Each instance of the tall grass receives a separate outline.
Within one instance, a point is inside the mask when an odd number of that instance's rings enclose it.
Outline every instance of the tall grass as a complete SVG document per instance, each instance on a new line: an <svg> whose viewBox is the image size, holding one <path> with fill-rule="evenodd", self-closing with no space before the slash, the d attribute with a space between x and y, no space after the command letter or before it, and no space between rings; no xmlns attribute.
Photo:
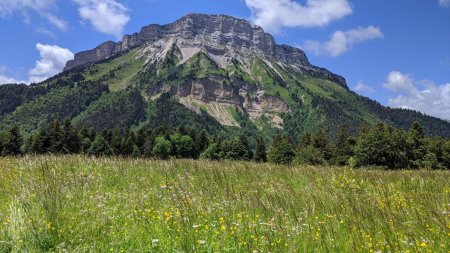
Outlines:
<svg viewBox="0 0 450 253"><path fill-rule="evenodd" d="M183 160L158 161L111 158L90 158L82 156L0 158L0 252L448 252L450 248L450 173L445 171L401 171L355 170L324 167L290 167L239 162L214 162Z"/></svg>

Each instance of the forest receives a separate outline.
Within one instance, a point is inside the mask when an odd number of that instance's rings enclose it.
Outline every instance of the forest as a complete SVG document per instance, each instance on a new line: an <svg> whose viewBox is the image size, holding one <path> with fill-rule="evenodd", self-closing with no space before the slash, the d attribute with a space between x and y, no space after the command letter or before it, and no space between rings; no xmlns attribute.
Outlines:
<svg viewBox="0 0 450 253"><path fill-rule="evenodd" d="M17 156L28 154L83 154L91 156L103 156L140 157L162 159L176 158L193 159L268 162L276 164L309 165L329 165L359 167L370 167L388 169L417 169L421 168L436 169L450 169L450 140L439 137L427 137L421 125L415 121L408 131L403 130L381 123L371 127L365 124L361 126L357 134L352 134L347 126L341 126L333 139L323 129L313 133L306 133L297 140L292 139L287 135L276 135L272 140L261 136L254 138L245 131L237 135L231 135L222 129L216 134L210 134L205 129L180 127L175 130L163 125L135 132L127 128L113 130L109 129L97 130L93 128L76 128L71 120L67 119L62 122L56 119L44 128L27 138L22 137L18 126L13 126L9 130L0 132L0 147L1 155L6 156L10 155Z"/></svg>

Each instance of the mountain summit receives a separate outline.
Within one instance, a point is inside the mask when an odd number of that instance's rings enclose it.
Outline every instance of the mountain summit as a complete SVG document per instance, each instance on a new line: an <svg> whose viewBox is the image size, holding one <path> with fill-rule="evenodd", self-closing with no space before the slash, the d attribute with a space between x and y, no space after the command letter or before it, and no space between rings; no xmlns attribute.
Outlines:
<svg viewBox="0 0 450 253"><path fill-rule="evenodd" d="M246 20L223 15L189 14L169 25L160 25L154 24L143 27L140 32L124 36L122 41L117 43L110 41L104 43L92 50L81 52L75 55L75 59L68 62L64 70L69 70L76 67L94 63L104 60L138 46L145 45L150 51L149 57L160 57L165 55L172 45L176 44L181 51L185 61L200 51L206 52L220 66L225 67L233 58L242 61L255 54L265 60L274 60L283 64L289 65L299 72L308 72L328 78L342 86L347 87L345 79L322 68L316 67L311 65L305 53L300 49L286 45L277 45L272 35L266 32L259 26L253 26Z"/></svg>
<svg viewBox="0 0 450 253"><path fill-rule="evenodd" d="M53 118L72 118L76 126L97 129L113 128L142 130L164 126L175 129L183 126L205 130L215 134L222 132L245 134L249 136L283 134L288 135L294 141L307 132L313 132L323 129L333 135L339 127L345 125L354 133L363 124L373 125L382 122L401 128L409 128L415 120L421 123L429 135L450 136L450 123L414 111L385 107L374 101L350 91L344 78L325 69L312 65L302 50L286 45L277 45L272 35L265 33L261 27L251 25L248 21L224 15L189 14L171 24L163 25L149 25L142 28L140 32L124 36L121 42L108 41L91 50L77 53L72 61L67 62L64 72L36 85L0 85L0 128L19 124L25 132L32 132L46 125Z"/></svg>

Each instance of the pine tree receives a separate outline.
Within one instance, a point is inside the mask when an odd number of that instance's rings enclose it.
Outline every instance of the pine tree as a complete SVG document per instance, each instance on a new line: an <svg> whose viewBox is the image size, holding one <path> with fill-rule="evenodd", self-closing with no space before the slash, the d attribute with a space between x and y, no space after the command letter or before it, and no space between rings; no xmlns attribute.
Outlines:
<svg viewBox="0 0 450 253"><path fill-rule="evenodd" d="M133 146L135 145L136 139L134 132L129 129L127 129L124 137L122 143L121 153L125 156L129 156L132 154L133 150Z"/></svg>
<svg viewBox="0 0 450 253"><path fill-rule="evenodd" d="M258 162L267 162L267 157L265 143L264 138L261 136L259 136L257 140L256 147L255 160Z"/></svg>
<svg viewBox="0 0 450 253"><path fill-rule="evenodd" d="M300 148L305 148L311 145L312 145L312 138L311 134L307 132L308 133L306 133L302 136L299 144Z"/></svg>
<svg viewBox="0 0 450 253"><path fill-rule="evenodd" d="M7 143L8 137L7 133L3 131L0 131L0 155L2 155L6 154L6 151L4 151L6 143Z"/></svg>
<svg viewBox="0 0 450 253"><path fill-rule="evenodd" d="M141 150L143 150L144 144L146 140L147 131L142 128L137 132L135 142L136 146Z"/></svg>
<svg viewBox="0 0 450 253"><path fill-rule="evenodd" d="M109 156L113 155L113 151L109 144L104 137L100 134L101 135L97 135L97 136L89 149L88 152L89 155L102 156Z"/></svg>
<svg viewBox="0 0 450 253"><path fill-rule="evenodd" d="M288 164L292 163L295 154L293 145L289 142L287 138L283 138L279 136L276 136L273 141L272 145L269 150L268 155L268 161L277 164Z"/></svg>
<svg viewBox="0 0 450 253"><path fill-rule="evenodd" d="M111 143L112 138L113 134L111 130L109 129L103 129L101 132L101 134L105 140L109 143Z"/></svg>
<svg viewBox="0 0 450 253"><path fill-rule="evenodd" d="M443 146L442 159L441 157L443 167L446 169L450 169L450 140L448 140L444 142Z"/></svg>
<svg viewBox="0 0 450 253"><path fill-rule="evenodd" d="M204 130L203 130L198 134L196 135L195 142L196 157L197 157L208 147L209 143L209 142L206 131Z"/></svg>
<svg viewBox="0 0 450 253"><path fill-rule="evenodd" d="M38 133L30 138L27 152L35 154L42 154L50 152L50 148L51 144L50 139L48 135L47 129L41 129Z"/></svg>
<svg viewBox="0 0 450 253"><path fill-rule="evenodd" d="M333 155L332 153L332 149L330 145L330 142L324 130L322 129L321 129L312 137L313 147L317 149L322 152L323 155L326 160L330 160L331 159Z"/></svg>
<svg viewBox="0 0 450 253"><path fill-rule="evenodd" d="M23 140L20 134L20 130L17 126L13 126L9 131L8 133L7 140L5 144L3 149L3 153L9 155L19 155L23 152L21 152L21 147L23 143Z"/></svg>
<svg viewBox="0 0 450 253"><path fill-rule="evenodd" d="M62 153L63 153L64 149L63 136L63 132L61 128L60 123L56 118L49 126L47 133L49 140L49 144L48 152L55 154Z"/></svg>
<svg viewBox="0 0 450 253"><path fill-rule="evenodd" d="M420 167L421 160L423 159L426 154L426 141L425 137L424 130L421 125L417 122L414 122L411 127L411 128L408 133L408 137L407 140L409 148L408 149L408 158L410 161L412 167L416 168Z"/></svg>
<svg viewBox="0 0 450 253"><path fill-rule="evenodd" d="M133 150L131 154L131 157L136 158L141 156L141 153L139 147L136 145L134 145L133 148Z"/></svg>
<svg viewBox="0 0 450 253"><path fill-rule="evenodd" d="M122 137L119 129L116 129L113 133L111 139L110 145L113 151L113 152L116 156L121 155L122 149Z"/></svg>
<svg viewBox="0 0 450 253"><path fill-rule="evenodd" d="M63 132L62 136L63 140L63 145L64 153L72 154L79 153L81 148L81 138L79 134L77 129L73 126L71 120L67 119L64 122L63 128Z"/></svg>
<svg viewBox="0 0 450 253"><path fill-rule="evenodd" d="M247 161L252 159L253 157L253 153L249 143L248 138L244 135L240 135L239 138L239 145L242 150L239 153L239 155L240 159L245 160Z"/></svg>

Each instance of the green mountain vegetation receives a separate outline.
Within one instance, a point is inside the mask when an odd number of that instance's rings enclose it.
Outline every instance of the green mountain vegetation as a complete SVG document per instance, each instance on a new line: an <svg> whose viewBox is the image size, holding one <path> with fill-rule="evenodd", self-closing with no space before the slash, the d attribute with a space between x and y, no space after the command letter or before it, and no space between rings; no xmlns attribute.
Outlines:
<svg viewBox="0 0 450 253"><path fill-rule="evenodd" d="M339 129L335 140L329 138L323 129L312 134L306 133L297 141L291 139L286 135L276 135L273 139L253 135L259 130L243 115L236 111L238 121L242 127L231 131L218 124L205 113L200 118L179 104L174 104L173 98L163 94L161 99L156 102L156 108L167 108L157 111L146 124L155 124L135 130L117 128L113 130L106 128L100 130L93 127L77 129L69 118L62 122L55 119L49 125L26 139L22 137L17 126L12 127L8 131L0 132L0 155L43 154L84 154L96 156L113 156L159 158L159 159L178 158L213 160L227 160L267 162L278 164L315 165L329 165L359 167L376 167L386 169L450 169L450 140L437 137L433 138L426 137L421 125L415 122L408 132L380 123L373 127L363 127L358 136L352 136L348 128L343 126ZM202 128L201 124L209 121L218 125L213 128ZM177 124L169 125L168 122L188 126L174 129ZM172 117L161 117L167 113Z"/></svg>
<svg viewBox="0 0 450 253"><path fill-rule="evenodd" d="M299 71L278 62L264 60L256 55L249 56L245 61L233 59L221 67L207 52L201 50L187 59L183 59L182 50L174 43L163 58L144 60L143 45L98 63L64 72L41 83L28 86L11 84L0 86L0 130L7 131L14 126L19 126L24 139L28 140L44 129L54 120L72 119L73 125L79 129L92 129L98 132L117 129L121 132L130 129L136 132L145 132L159 128L166 128L172 131L185 127L200 131L204 129L209 136L217 136L221 133L233 139L245 134L253 148L259 136L264 136L264 141L270 145L276 135L289 139L292 144L298 145L303 135L317 133L320 129L332 140L337 139L340 126L345 126L354 137L364 125L373 126L383 123L399 129L409 129L416 121L423 127L425 136L450 137L450 123L410 110L388 108L359 95L315 72ZM256 102L260 104L275 104L279 110L262 112L251 117L252 109L248 104ZM241 95L243 88L247 94ZM245 105L244 100L252 101Z"/></svg>

